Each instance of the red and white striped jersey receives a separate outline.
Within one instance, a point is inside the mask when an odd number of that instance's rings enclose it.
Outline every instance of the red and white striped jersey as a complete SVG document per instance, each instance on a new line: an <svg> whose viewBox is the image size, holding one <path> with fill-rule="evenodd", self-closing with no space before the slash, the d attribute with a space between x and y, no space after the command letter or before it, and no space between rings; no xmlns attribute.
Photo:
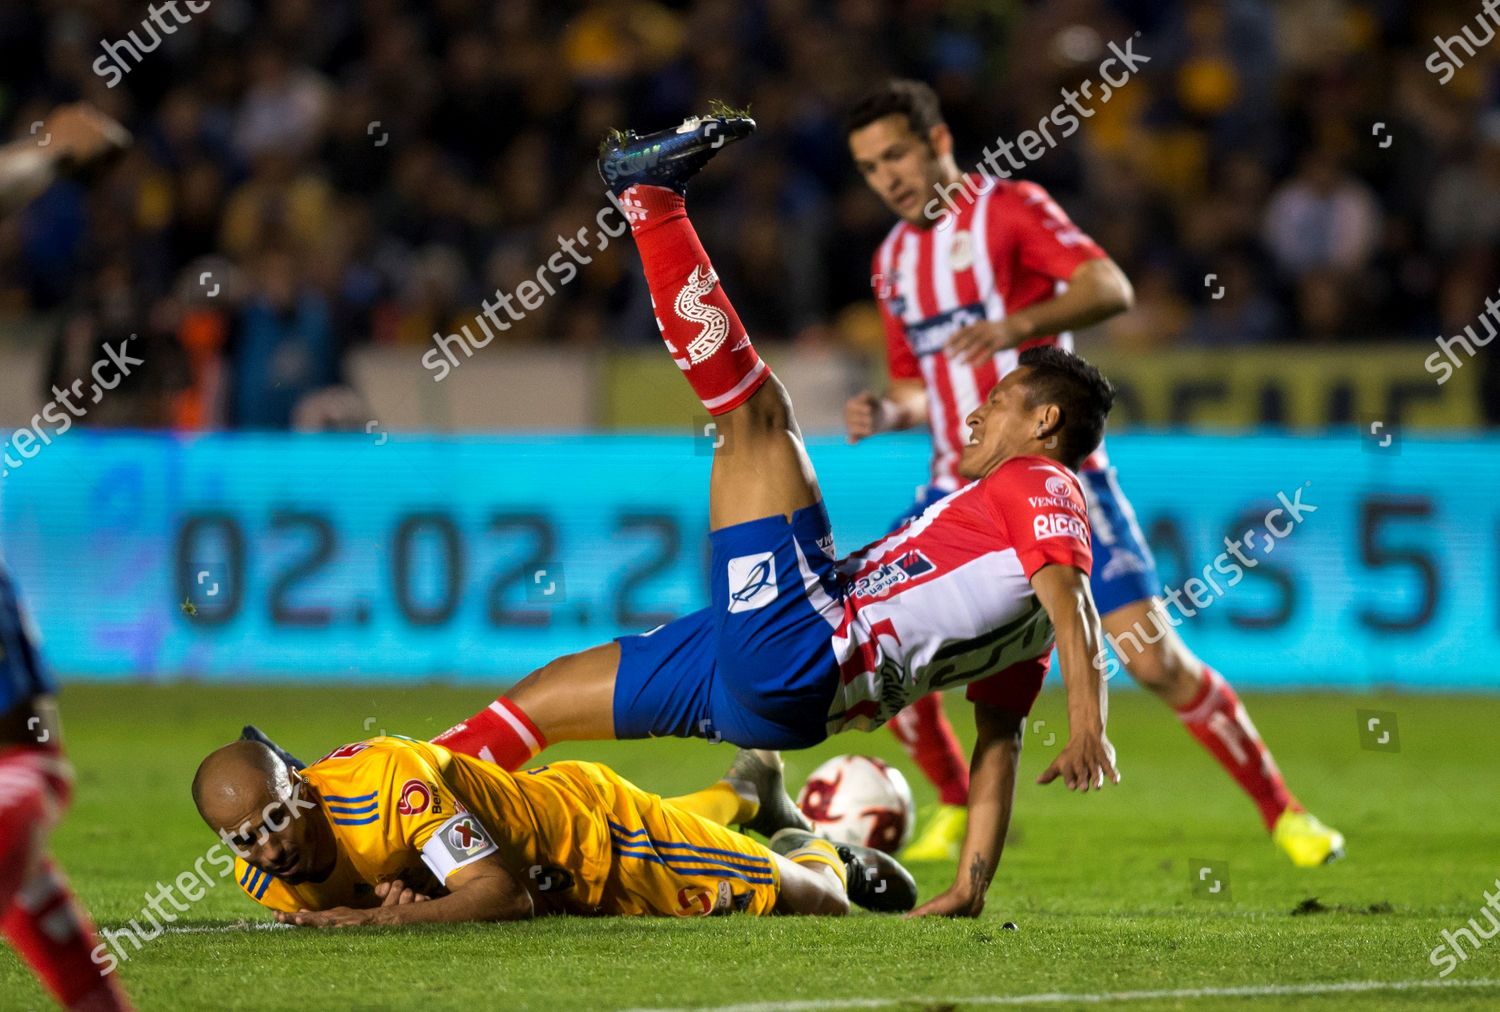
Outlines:
<svg viewBox="0 0 1500 1012"><path fill-rule="evenodd" d="M986 477L937 502L904 528L841 560L838 568L845 587L842 618L831 641L840 666L840 680L828 713L828 734L852 728L870 731L925 694L970 682L969 698L983 700L1013 665L1045 658L1052 648L1053 628L1029 581L1047 563L1073 566L1089 574L1092 562L1087 508L1077 477L1063 466L1042 456L1012 457Z"/></svg>
<svg viewBox="0 0 1500 1012"><path fill-rule="evenodd" d="M885 326L890 374L894 379L922 379L926 386L933 443L931 483L946 492L963 486L956 464L969 435L965 419L987 396L996 382L1015 367L1020 350L1053 342L1071 350L1072 334L1037 336L1015 349L1002 350L977 367L949 359L943 348L962 327L986 320L999 320L1021 308L1055 297L1080 263L1106 256L1103 250L1075 225L1039 184L994 179L985 185L982 176L970 175L977 197L955 201L956 210L926 230L900 220L874 254L871 279ZM1102 445L1084 464L1084 471L1108 466Z"/></svg>

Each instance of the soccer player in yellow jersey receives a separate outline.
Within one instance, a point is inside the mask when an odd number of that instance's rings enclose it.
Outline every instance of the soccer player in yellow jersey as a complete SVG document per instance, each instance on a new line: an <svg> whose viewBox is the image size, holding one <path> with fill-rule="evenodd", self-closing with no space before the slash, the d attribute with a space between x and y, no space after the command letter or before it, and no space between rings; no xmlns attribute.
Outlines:
<svg viewBox="0 0 1500 1012"><path fill-rule="evenodd" d="M433 744L400 737L381 737L341 747L304 769L293 770L265 743L239 740L208 755L192 783L199 814L240 856L235 869L242 889L284 922L312 926L513 920L551 913L584 915L845 914L851 899L871 909L901 911L915 905L915 883L894 859L875 851L834 845L794 826L780 826L767 848L725 824L754 820L760 811L788 808L776 758L742 750L726 779L699 794L668 800L641 790L602 765L568 760L517 772Z"/></svg>

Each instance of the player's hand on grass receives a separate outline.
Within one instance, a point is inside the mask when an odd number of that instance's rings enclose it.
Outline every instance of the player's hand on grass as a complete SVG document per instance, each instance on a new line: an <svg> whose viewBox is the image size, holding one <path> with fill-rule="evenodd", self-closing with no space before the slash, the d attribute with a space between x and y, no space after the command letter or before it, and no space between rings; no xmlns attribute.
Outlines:
<svg viewBox="0 0 1500 1012"><path fill-rule="evenodd" d="M386 907L403 905L411 903L428 901L431 897L418 891L407 885L399 878L388 882L378 883L375 887L375 893L382 901L381 906Z"/></svg>
<svg viewBox="0 0 1500 1012"><path fill-rule="evenodd" d="M963 361L970 365L977 365L1002 350L1015 347L1032 336L1031 329L1012 316L996 321L983 321L968 325L955 333L946 345L945 352L949 358Z"/></svg>
<svg viewBox="0 0 1500 1012"><path fill-rule="evenodd" d="M845 418L849 444L853 444L885 430L883 424L888 407L879 396L868 390L849 398L845 406Z"/></svg>
<svg viewBox="0 0 1500 1012"><path fill-rule="evenodd" d="M957 918L962 917L976 917L982 912L984 905L984 894L974 896L966 885L956 884L904 915L904 919L938 916Z"/></svg>
<svg viewBox="0 0 1500 1012"><path fill-rule="evenodd" d="M1115 768L1115 749L1101 731L1072 736L1066 746L1038 778L1037 784L1047 784L1061 777L1068 789L1086 792L1091 789L1101 789L1106 781L1118 783L1121 777Z"/></svg>
<svg viewBox="0 0 1500 1012"><path fill-rule="evenodd" d="M372 923L372 911L341 907L336 907L323 911L314 911L304 910L293 913L277 912L276 919L279 923L288 924L304 927L317 927L321 928L362 926Z"/></svg>

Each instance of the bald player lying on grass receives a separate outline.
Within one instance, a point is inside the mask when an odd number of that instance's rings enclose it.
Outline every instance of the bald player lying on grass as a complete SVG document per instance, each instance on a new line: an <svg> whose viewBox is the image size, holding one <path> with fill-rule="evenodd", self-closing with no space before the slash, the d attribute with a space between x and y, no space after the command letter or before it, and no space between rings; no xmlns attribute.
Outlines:
<svg viewBox="0 0 1500 1012"><path fill-rule="evenodd" d="M438 745L397 737L381 737L341 747L304 769L294 770L259 740L238 740L211 753L201 764L191 790L202 819L239 855L235 870L241 888L285 923L318 926L519 920L542 914L695 916L727 912L843 915L851 900L873 910L904 911L915 905L916 885L896 860L879 852L833 844L809 833L783 787L779 756L741 749L723 781L675 802L641 790L602 765L569 760L514 773ZM769 849L726 826L741 822L771 837Z"/></svg>

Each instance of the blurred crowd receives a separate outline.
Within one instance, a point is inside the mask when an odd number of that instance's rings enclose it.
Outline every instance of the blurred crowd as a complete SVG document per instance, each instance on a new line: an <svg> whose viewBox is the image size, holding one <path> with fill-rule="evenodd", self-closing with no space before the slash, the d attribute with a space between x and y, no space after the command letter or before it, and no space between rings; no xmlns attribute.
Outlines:
<svg viewBox="0 0 1500 1012"><path fill-rule="evenodd" d="M1013 138L1059 104L1061 89L1096 76L1108 42L1129 39L1151 61L1077 132L1027 169L1125 269L1137 288L1138 308L1104 326L1098 339L1126 349L1435 338L1471 325L1500 281L1500 41L1478 48L1446 85L1426 65L1436 37L1476 28L1479 3L1055 0L1037 4L996 0L706 0L702 2L522 0L216 0L168 34L152 27L142 3L0 0L1 112L16 138L57 102L87 98L132 128L139 143L93 186L65 181L0 231L0 309L56 320L50 383L81 373L116 336L141 333L153 415L137 423L268 428L335 423L350 399L307 395L341 388L347 351L362 344L424 346L472 319L483 300L535 276L562 237L594 224L605 194L592 164L598 139L613 126L663 127L719 98L750 105L761 135L709 169L698 186L695 219L742 317L758 339L879 347L869 285L869 256L892 221L849 166L840 114L864 89L888 76L919 76L938 88L965 167L998 137ZM592 347L657 340L629 242L612 244L501 341ZM107 76L95 65L119 40L134 40L139 60L115 45Z"/></svg>

